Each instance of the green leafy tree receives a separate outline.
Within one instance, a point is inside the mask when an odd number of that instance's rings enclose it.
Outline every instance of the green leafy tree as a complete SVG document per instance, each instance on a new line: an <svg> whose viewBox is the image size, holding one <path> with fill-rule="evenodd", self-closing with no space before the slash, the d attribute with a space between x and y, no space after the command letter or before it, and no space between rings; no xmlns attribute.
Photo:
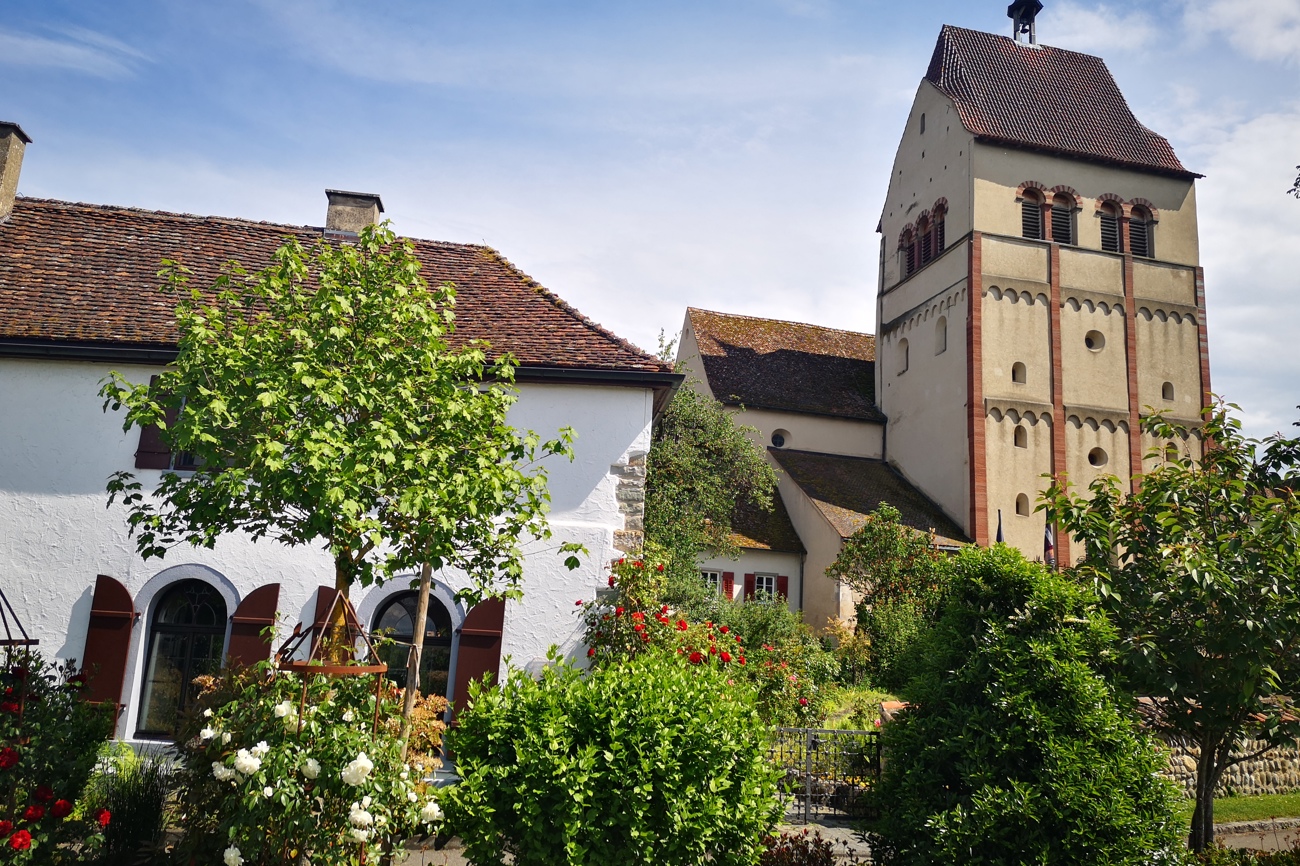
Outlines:
<svg viewBox="0 0 1300 866"><path fill-rule="evenodd" d="M705 550L720 556L735 556L739 551L731 536L733 514L739 505L770 511L777 482L775 472L758 447L745 435L753 429L737 425L721 403L688 387L680 387L655 426L648 460L644 524L647 542L667 554L669 575L689 588L700 584L696 559Z"/></svg>
<svg viewBox="0 0 1300 866"><path fill-rule="evenodd" d="M1156 852L1173 853L1179 845L1173 786L1155 778L1163 759L1119 708L1112 688L1098 671L1114 654L1115 633L1090 590L1025 559L1016 550L1000 545L990 549L967 548L954 556L951 588L936 626L928 635L918 674L903 691L911 706L882 730L883 776L873 796L880 810L872 847L880 861L889 864L1079 864L1145 864L1161 861Z"/></svg>
<svg viewBox="0 0 1300 866"><path fill-rule="evenodd" d="M1190 846L1200 852L1213 841L1213 793L1226 768L1251 756L1237 751L1248 733L1270 745L1293 741L1299 732L1292 701L1300 668L1300 501L1283 486L1297 442L1276 436L1262 443L1242 437L1238 423L1221 403L1207 412L1200 434L1207 445L1198 461L1173 446L1193 434L1157 415L1144 420L1144 431L1170 447L1134 493L1127 493L1113 476L1094 482L1085 498L1056 483L1046 492L1043 509L1080 542L1085 555L1073 571L1093 583L1122 638L1124 670L1134 691L1152 698L1164 727L1200 748Z"/></svg>
<svg viewBox="0 0 1300 866"><path fill-rule="evenodd" d="M222 534L237 531L291 545L323 545L332 557L339 591L424 564L463 569L473 580L467 599L491 593L517 598L522 575L521 538L548 538L546 472L537 462L548 455L571 455L569 429L544 444L534 432L520 433L505 422L514 399L514 362L508 354L488 361L486 344L474 341L453 351L447 342L454 330L454 287L427 285L412 246L383 226L366 227L353 244L318 243L308 250L291 238L275 252L273 265L250 276L233 263L208 291L190 288L184 268L167 264L168 289L178 294L179 355L153 386L131 383L115 372L101 387L106 408L126 408L124 427L157 425L174 453L187 453L198 467L192 472L167 472L149 495L131 473L119 472L109 480L110 503L121 496L141 556L160 557L177 544L211 548Z"/></svg>

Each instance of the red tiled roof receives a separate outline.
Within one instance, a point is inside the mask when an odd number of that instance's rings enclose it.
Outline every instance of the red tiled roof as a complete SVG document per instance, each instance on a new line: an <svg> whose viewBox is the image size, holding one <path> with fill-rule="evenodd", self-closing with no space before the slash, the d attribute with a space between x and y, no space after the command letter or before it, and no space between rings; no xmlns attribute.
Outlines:
<svg viewBox="0 0 1300 866"><path fill-rule="evenodd" d="M719 313L689 307L688 315L700 352L700 361L710 389L719 401L748 407L811 413L877 421L884 420L874 402L875 339L873 335L785 321Z"/></svg>
<svg viewBox="0 0 1300 866"><path fill-rule="evenodd" d="M309 245L322 237L322 229L19 197L10 220L0 225L0 340L156 348L174 347L177 339L172 299L158 290L161 260L175 260L190 268L192 285L210 285L226 262L236 259L250 272L270 264L272 253L289 234ZM489 341L494 352L513 352L521 365L586 370L667 372L672 367L594 323L511 264L495 250L484 246L413 240L425 279L431 283L454 282L457 288L455 344L476 338Z"/></svg>
<svg viewBox="0 0 1300 866"><path fill-rule="evenodd" d="M753 506L738 504L732 516L730 539L740 548L802 553L805 549L792 522L784 503L779 494L774 494L772 510L765 512Z"/></svg>
<svg viewBox="0 0 1300 866"><path fill-rule="evenodd" d="M925 78L953 100L965 127L980 140L993 144L1034 149L1183 177L1200 177L1184 168L1167 140L1137 121L1102 58L1047 46L1032 47L1003 36L949 26L943 26Z"/></svg>

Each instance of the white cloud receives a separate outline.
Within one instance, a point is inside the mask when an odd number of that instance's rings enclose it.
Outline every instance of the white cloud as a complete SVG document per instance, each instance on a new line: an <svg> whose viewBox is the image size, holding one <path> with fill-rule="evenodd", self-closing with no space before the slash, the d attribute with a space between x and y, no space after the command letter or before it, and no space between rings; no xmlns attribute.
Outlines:
<svg viewBox="0 0 1300 866"><path fill-rule="evenodd" d="M115 39L84 28L70 28L60 32L63 38L51 38L13 31L0 30L0 64L18 66L67 69L105 78L120 78L131 74L137 62L146 59L141 52Z"/></svg>
<svg viewBox="0 0 1300 866"><path fill-rule="evenodd" d="M1113 55L1118 51L1133 50L1146 46L1156 34L1156 27L1148 15L1139 11L1127 12L1102 4L1082 4L1071 2L1062 2L1049 5L1038 22L1037 30L1040 42L1054 46L1101 55Z"/></svg>
<svg viewBox="0 0 1300 866"><path fill-rule="evenodd" d="M1252 0L1248 4L1242 0L1188 0L1185 15L1186 27L1193 33L1223 33L1235 48L1247 56L1259 60L1300 63L1300 0Z"/></svg>

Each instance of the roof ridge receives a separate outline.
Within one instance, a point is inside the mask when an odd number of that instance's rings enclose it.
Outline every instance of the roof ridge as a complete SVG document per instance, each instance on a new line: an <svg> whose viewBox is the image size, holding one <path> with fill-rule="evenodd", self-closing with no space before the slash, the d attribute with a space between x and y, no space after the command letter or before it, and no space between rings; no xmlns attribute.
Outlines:
<svg viewBox="0 0 1300 866"><path fill-rule="evenodd" d="M875 338L875 334L863 331L857 331L798 321L723 312L688 306L687 311L688 315L693 312L702 313L728 318L793 325L851 335Z"/></svg>
<svg viewBox="0 0 1300 866"><path fill-rule="evenodd" d="M944 24L941 29L977 34L981 36L1000 40L1013 46L1024 50L1033 51L1049 50L1068 54L1072 54L1092 58L1104 62L1104 58L1100 55L1075 50L1036 42L1034 47L1018 41L1004 35L981 30L954 25Z"/></svg>
<svg viewBox="0 0 1300 866"><path fill-rule="evenodd" d="M505 268L519 277L521 282L542 296L557 309L597 334L609 340L622 348L640 356L653 363L656 368L665 371L672 371L672 362L662 360L616 334L588 317L525 272L494 248L483 244L472 246L490 257L494 258Z"/></svg>

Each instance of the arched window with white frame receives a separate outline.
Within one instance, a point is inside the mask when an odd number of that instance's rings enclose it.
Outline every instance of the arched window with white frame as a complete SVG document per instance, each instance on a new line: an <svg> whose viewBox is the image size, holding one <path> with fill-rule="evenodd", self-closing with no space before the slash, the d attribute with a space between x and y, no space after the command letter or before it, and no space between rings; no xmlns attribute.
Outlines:
<svg viewBox="0 0 1300 866"><path fill-rule="evenodd" d="M222 666L228 619L226 602L218 590L203 580L185 579L176 582L160 593L154 604L149 622L147 650L137 726L137 737L154 739L171 739L175 737L184 714L192 705L195 695L194 678L203 675L217 675Z"/></svg>

